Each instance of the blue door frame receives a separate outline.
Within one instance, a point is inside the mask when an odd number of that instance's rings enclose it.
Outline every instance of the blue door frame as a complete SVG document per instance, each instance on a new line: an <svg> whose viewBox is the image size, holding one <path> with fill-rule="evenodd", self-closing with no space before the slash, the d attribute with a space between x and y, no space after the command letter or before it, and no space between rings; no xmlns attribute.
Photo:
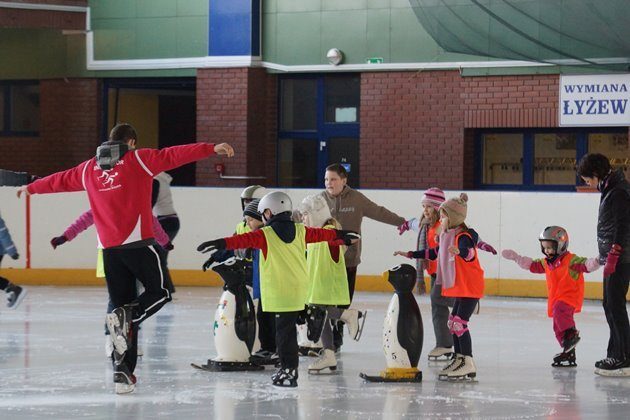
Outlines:
<svg viewBox="0 0 630 420"><path fill-rule="evenodd" d="M319 142L317 159L318 183L317 187L323 187L325 169L328 165L337 162L329 162L328 150L327 146L329 139L339 137L360 138L360 122L352 123L329 123L325 122L325 75L317 74L313 75L295 75L281 76L279 80L285 80L294 78L311 79L317 79L316 108L316 130L285 130L279 129L278 134L278 139L279 143L283 139L301 139ZM280 113L282 108L281 100L281 90L278 88L278 102L280 111L278 114L278 127L281 127L281 117ZM279 178L279 172L276 177Z"/></svg>
<svg viewBox="0 0 630 420"><path fill-rule="evenodd" d="M623 128L617 127L592 127L587 128L581 127L562 128L558 127L552 127L541 129L481 129L476 131L475 136L475 185L478 189L487 190L500 190L545 191L575 191L575 186L579 185L576 174L576 185L540 185L534 184L534 162L535 152L534 148L535 144L534 138L535 134L544 133L575 133L577 137L576 140L576 162L578 162L584 155L588 153L588 135L592 133L618 133L625 132ZM483 164L484 160L483 151L483 135L491 133L504 133L523 134L523 156L522 160L523 174L523 184L483 184Z"/></svg>

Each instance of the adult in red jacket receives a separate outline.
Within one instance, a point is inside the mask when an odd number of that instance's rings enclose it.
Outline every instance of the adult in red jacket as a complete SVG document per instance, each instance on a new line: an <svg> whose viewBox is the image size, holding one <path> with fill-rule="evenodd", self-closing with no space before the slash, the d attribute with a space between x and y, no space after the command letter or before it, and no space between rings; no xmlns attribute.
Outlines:
<svg viewBox="0 0 630 420"><path fill-rule="evenodd" d="M93 213L99 247L103 248L103 259L109 296L115 308L106 320L115 348L113 353L114 377L117 393L128 393L134 391L136 379L133 374L137 358L137 328L142 321L156 312L172 298L164 282L164 276L156 248L152 224L151 196L153 177L158 173L217 154L233 156L234 152L230 144L195 143L156 150L152 149L135 149L137 136L134 128L128 124L118 124L110 132L109 140L98 148L96 157L82 163L73 168L47 176L19 189L17 194L40 194L86 190ZM136 278L143 284L145 291L136 298Z"/></svg>

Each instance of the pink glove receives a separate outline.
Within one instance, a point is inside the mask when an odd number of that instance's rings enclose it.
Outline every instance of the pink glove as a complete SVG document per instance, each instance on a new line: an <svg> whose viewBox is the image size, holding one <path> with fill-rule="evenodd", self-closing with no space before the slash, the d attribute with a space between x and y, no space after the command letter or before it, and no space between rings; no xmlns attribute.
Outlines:
<svg viewBox="0 0 630 420"><path fill-rule="evenodd" d="M604 268L603 273L605 278L611 275L615 272L617 263L620 256L623 250L621 246L617 244L614 244L608 254Z"/></svg>
<svg viewBox="0 0 630 420"><path fill-rule="evenodd" d="M521 256L513 250L507 249L502 251L502 256L507 259L514 261L522 268L526 270L529 270L532 264L533 260L529 257Z"/></svg>
<svg viewBox="0 0 630 420"><path fill-rule="evenodd" d="M493 254L493 255L497 255L497 253L496 249L489 244L483 241L479 241L477 244L477 248Z"/></svg>
<svg viewBox="0 0 630 420"><path fill-rule="evenodd" d="M416 220L414 219L409 219L401 224L401 225L397 227L399 234L400 235L401 235L405 232L411 230L412 223Z"/></svg>

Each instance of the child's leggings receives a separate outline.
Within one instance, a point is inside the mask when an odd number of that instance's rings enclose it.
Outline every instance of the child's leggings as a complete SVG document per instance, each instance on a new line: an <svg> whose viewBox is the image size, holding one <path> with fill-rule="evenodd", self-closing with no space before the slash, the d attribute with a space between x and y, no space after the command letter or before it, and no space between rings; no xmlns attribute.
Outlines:
<svg viewBox="0 0 630 420"><path fill-rule="evenodd" d="M468 322L476 307L479 299L475 298L455 298L455 300L452 312L448 322L449 328L453 335L454 347L455 353L472 357L472 345L471 336L468 327Z"/></svg>
<svg viewBox="0 0 630 420"><path fill-rule="evenodd" d="M563 345L564 332L569 329L575 327L574 316L575 308L572 306L562 301L559 300L554 303L552 310L553 322L553 329L556 337L560 345Z"/></svg>

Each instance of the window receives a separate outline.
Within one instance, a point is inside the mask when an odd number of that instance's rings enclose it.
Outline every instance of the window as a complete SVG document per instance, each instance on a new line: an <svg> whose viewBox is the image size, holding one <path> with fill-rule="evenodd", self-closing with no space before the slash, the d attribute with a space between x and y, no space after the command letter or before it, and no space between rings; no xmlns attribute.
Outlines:
<svg viewBox="0 0 630 420"><path fill-rule="evenodd" d="M336 76L327 76L325 79L325 123L355 123L359 121L360 79L354 75L344 76L334 75Z"/></svg>
<svg viewBox="0 0 630 420"><path fill-rule="evenodd" d="M0 135L8 136L15 135L37 135L39 130L40 120L40 100L39 85L35 82L23 82L0 82Z"/></svg>
<svg viewBox="0 0 630 420"><path fill-rule="evenodd" d="M289 131L296 130L317 130L317 79L284 79L281 83L281 129Z"/></svg>
<svg viewBox="0 0 630 420"><path fill-rule="evenodd" d="M575 170L576 162L587 153L601 153L609 157L614 167L621 167L629 176L630 162L627 130L615 128L556 128L558 129L500 130L479 130L477 137L477 153L480 159L477 171L477 185L482 188L491 189L540 190L574 190L578 182Z"/></svg>

